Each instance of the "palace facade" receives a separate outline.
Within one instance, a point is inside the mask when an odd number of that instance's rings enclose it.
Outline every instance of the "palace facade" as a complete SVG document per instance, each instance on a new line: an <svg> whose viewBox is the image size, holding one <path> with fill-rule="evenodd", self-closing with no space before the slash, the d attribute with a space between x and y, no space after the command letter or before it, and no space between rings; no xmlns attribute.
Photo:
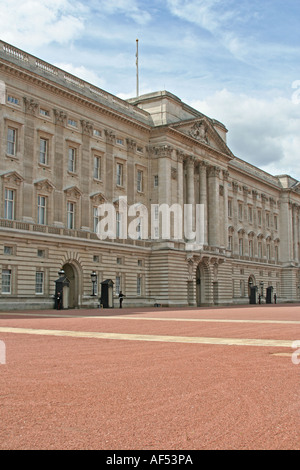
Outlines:
<svg viewBox="0 0 300 470"><path fill-rule="evenodd" d="M287 175L273 176L233 155L226 143L227 130L223 124L192 108L167 91L154 92L125 101L0 40L0 192L0 310L54 308L55 282L63 269L69 283L67 308L96 307L99 303L102 281L113 281L113 294L116 305L120 290L126 295L123 306L192 306L248 303L251 290L255 285L261 301L265 301L267 288L272 287L272 302L276 293L277 302L296 302L300 300L299 238L300 226L300 182ZM160 226L146 238L140 236L138 225L135 238L120 236L121 224L120 197L126 197L128 206L139 204L149 209L162 205L200 204L203 208L203 245L192 247L183 235L174 237L174 226L169 237L162 237ZM104 203L115 204L117 238L100 240L97 234L99 218L98 206ZM193 228L197 222L197 213L193 208L192 218ZM161 215L159 209L154 215L159 222Z"/></svg>

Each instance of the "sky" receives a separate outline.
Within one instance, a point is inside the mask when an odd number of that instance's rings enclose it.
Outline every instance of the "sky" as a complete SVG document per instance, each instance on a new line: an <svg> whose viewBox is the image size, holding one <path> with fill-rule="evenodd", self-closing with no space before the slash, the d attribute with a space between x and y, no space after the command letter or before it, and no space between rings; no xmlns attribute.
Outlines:
<svg viewBox="0 0 300 470"><path fill-rule="evenodd" d="M167 90L206 115L222 122L228 130L228 145L234 155L274 175L287 173L300 181L300 0L14 0L0 0L0 39L69 72L123 99L134 97L136 93L136 39L139 39L139 94Z"/></svg>

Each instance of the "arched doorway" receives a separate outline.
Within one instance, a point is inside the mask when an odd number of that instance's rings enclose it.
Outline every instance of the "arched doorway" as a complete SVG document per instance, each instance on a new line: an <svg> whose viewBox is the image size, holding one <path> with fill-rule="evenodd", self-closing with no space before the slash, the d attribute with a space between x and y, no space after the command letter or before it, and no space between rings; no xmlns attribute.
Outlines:
<svg viewBox="0 0 300 470"><path fill-rule="evenodd" d="M209 276L208 268L204 262L200 262L198 266L197 265L196 276L196 300L197 306L208 304L209 302L208 296Z"/></svg>
<svg viewBox="0 0 300 470"><path fill-rule="evenodd" d="M68 263L63 266L63 269L66 276L70 283L69 288L68 304L68 308L77 308L78 306L79 291L78 282L78 275L77 271L73 265L69 263Z"/></svg>

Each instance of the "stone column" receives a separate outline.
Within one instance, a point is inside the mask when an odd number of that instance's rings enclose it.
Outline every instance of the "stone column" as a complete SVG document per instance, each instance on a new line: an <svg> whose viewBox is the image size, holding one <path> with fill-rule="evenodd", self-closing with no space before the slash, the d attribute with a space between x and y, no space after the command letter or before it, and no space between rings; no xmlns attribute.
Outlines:
<svg viewBox="0 0 300 470"><path fill-rule="evenodd" d="M292 209L292 217L293 237L293 257L294 261L298 262L298 224L297 220L298 216L298 206L297 204L293 204Z"/></svg>
<svg viewBox="0 0 300 470"><path fill-rule="evenodd" d="M226 248L227 248L228 242L228 184L229 172L224 170L223 171L223 187L224 209L224 225L223 238L222 245Z"/></svg>
<svg viewBox="0 0 300 470"><path fill-rule="evenodd" d="M219 208L219 180L220 168L215 166L211 166L208 170L208 199L209 203L208 208L208 241L210 246L220 246L220 231Z"/></svg>
<svg viewBox="0 0 300 470"><path fill-rule="evenodd" d="M192 204L192 224L191 226L192 230L195 230L195 184L194 180L195 176L194 172L195 164L195 157L191 156L189 156L186 161L186 170L187 180L186 185L187 191L186 189L187 199L187 204Z"/></svg>
<svg viewBox="0 0 300 470"><path fill-rule="evenodd" d="M207 187L207 169L208 165L206 162L202 161L200 162L199 163L199 179L200 191L199 198L200 204L204 204L204 244L207 245L208 243L208 213L207 215L208 208Z"/></svg>
<svg viewBox="0 0 300 470"><path fill-rule="evenodd" d="M81 161L80 176L81 174L80 183L82 193L81 204L82 202L81 223L81 228L84 230L89 230L91 227L91 221L90 200L89 196L90 192L91 179L90 170L91 166L90 161L90 139L93 133L93 125L89 122L81 119L82 133L82 142Z"/></svg>

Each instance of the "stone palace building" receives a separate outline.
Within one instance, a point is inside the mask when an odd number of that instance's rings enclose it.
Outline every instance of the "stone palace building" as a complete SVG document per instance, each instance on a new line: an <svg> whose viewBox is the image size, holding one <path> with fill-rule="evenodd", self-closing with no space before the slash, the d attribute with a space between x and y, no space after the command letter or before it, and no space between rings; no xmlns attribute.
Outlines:
<svg viewBox="0 0 300 470"><path fill-rule="evenodd" d="M0 40L0 242L0 309L53 308L56 281L63 270L68 280L68 294L64 307L97 307L103 281L112 280L115 305L120 291L125 293L124 306L196 306L247 303L254 286L261 301L265 301L268 287L272 287L272 302L276 293L277 302L295 302L300 300L299 256L300 206L300 182L287 175L273 176L233 155L226 143L227 130L223 124L192 108L167 91L154 92L125 101ZM163 237L159 225L147 238L139 236L138 224L135 238L119 237L100 240L96 232L99 219L98 206L104 203L113 203L116 210L116 233L120 236L119 197L126 197L128 206L139 204L148 208L166 205L202 204L203 209L203 245L191 247L184 235L175 237L173 227L168 237ZM154 214L154 220L160 221L161 213L159 209ZM195 228L197 214L193 208L192 219Z"/></svg>

